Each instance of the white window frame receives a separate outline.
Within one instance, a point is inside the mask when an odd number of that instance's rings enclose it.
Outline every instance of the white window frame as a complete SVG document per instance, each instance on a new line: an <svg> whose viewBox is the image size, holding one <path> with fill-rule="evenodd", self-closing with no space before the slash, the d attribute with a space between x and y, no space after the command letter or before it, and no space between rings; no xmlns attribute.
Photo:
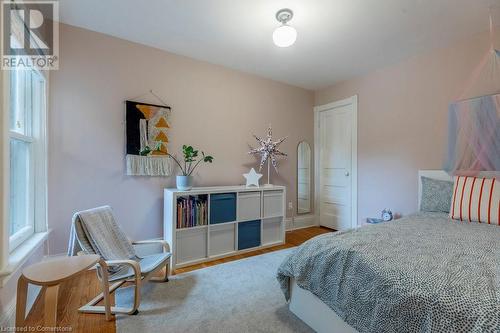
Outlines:
<svg viewBox="0 0 500 333"><path fill-rule="evenodd" d="M48 74L40 71L36 71L39 76L44 80L45 89L44 96L40 96L42 105L37 115L33 114L31 119L32 124L31 135L25 135L10 129L10 109L11 105L10 96L11 89L10 84L11 71L4 71L6 72L3 78L4 90L4 105L7 107L5 111L7 115L4 126L7 136L6 154L4 155L7 161L8 167L4 176L6 195L6 204L4 210L7 211L4 229L8 239L8 252L11 254L36 233L43 233L47 231L47 152L46 124L48 100ZM24 227L13 235L9 236L10 221L9 212L10 205L9 201L10 186L9 182L10 176L10 144L12 138L30 144L30 169L29 182L33 187L31 195L29 211L29 219L33 222L29 225Z"/></svg>
<svg viewBox="0 0 500 333"><path fill-rule="evenodd" d="M9 230L10 226L9 204L10 196L10 141L11 136L10 129L10 70L0 71L0 106L2 110L0 114L0 164L2 168L0 175L0 287L4 286L13 275L47 239L49 232L47 222L47 184L48 180L47 169L48 150L47 145L47 125L49 86L49 71L38 71L45 80L45 94L42 98L43 107L39 116L37 139L33 145L34 152L30 155L36 162L32 175L34 179L34 204L33 232L26 230L10 242Z"/></svg>
<svg viewBox="0 0 500 333"><path fill-rule="evenodd" d="M28 223L30 223L9 237L9 252L11 252L30 237L34 234L34 211L35 195L34 191L35 187L34 180L35 182L34 172L36 163L34 153L35 133L34 135L35 120L34 122L35 115L31 114L30 117L31 119L26 122L29 123L31 135L26 135L13 131L10 127L10 118L9 119L9 146L13 139L29 145L29 176L28 185L30 188L29 193L29 200L27 209ZM31 99L31 92L30 96L23 94L24 99L23 107L28 107L32 109L31 101L27 98ZM13 88L10 85L11 77L14 73L14 71L9 71L9 94ZM10 109L12 107L9 95L9 110L5 110L9 113L9 118L10 116ZM24 88L27 87L28 82L24 81ZM9 170L9 179L10 177L11 170ZM10 160L10 149L9 151L9 162ZM9 217L9 228L11 222ZM29 83L31 84L31 79Z"/></svg>

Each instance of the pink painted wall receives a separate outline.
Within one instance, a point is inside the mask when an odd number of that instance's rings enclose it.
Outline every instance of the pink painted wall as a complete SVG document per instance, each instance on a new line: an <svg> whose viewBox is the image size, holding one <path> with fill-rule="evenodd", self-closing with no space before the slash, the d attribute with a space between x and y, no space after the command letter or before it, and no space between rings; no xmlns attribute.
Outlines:
<svg viewBox="0 0 500 333"><path fill-rule="evenodd" d="M289 159L281 164L279 177L273 176L274 183L288 186L287 200L295 202L296 164L296 146L301 139L313 144L313 118L311 114L314 97L313 92L195 60L101 34L61 24L60 39L60 69L51 73L49 128L49 228L53 229L49 243L50 254L65 252L72 215L75 211L109 203L115 210L116 216L127 234L134 240L162 236L162 210L163 188L175 186L175 178L131 177L125 175L125 132L124 123L125 111L124 100L138 96L152 89L173 107L170 150L176 152L182 144L191 144L215 156L213 165L202 165L196 177L196 186L241 184L244 180L242 173L255 166L257 160L247 154L249 144L255 144L252 133L264 135L268 124L272 122L275 136L289 136L281 148L289 154ZM148 97L144 102L158 102Z"/></svg>
<svg viewBox="0 0 500 333"><path fill-rule="evenodd" d="M383 208L390 208L394 211L406 214L417 210L417 169L442 169L447 135L447 112L449 103L455 100L466 86L471 74L483 58L489 46L487 34L481 34L447 47L414 57L396 65L378 70L367 75L343 82L315 92L315 105L321 105L357 94L359 98L358 103L358 214L360 222L371 216L378 217ZM469 97L500 92L500 70L493 76L490 63L479 77L477 82L467 90L465 97Z"/></svg>

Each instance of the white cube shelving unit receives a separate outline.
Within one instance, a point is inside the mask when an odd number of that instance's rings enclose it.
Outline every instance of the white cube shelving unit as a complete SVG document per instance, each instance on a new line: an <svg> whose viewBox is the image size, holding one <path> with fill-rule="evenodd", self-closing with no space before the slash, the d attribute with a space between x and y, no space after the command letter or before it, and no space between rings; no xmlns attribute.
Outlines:
<svg viewBox="0 0 500 333"><path fill-rule="evenodd" d="M190 191L182 191L175 189L164 189L164 238L172 247L172 262L170 266L172 270L182 267L244 252L277 245L285 243L285 210L286 190L284 186L249 187L241 186L221 186L219 187L202 187L194 188ZM178 228L177 221L177 204L179 197L202 197L208 199L208 218L204 225L197 225L190 227ZM211 219L211 199L223 194L233 194L235 199L236 211L234 220L215 224ZM258 220L260 224L260 232L259 239L245 240L245 234L238 235L239 232L255 232ZM247 242L246 248L241 249L243 242ZM237 244L240 238L242 244Z"/></svg>

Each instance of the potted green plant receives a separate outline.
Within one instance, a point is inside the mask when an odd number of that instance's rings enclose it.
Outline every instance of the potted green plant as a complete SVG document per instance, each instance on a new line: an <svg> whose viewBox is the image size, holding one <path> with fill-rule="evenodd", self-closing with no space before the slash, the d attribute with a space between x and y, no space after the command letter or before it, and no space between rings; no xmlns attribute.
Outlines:
<svg viewBox="0 0 500 333"><path fill-rule="evenodd" d="M192 146L183 145L182 148L183 160L183 164L174 156L169 153L168 154L176 163L183 175L177 175L176 179L177 189L184 191L188 191L192 189L193 179L192 174L201 162L207 163L213 163L213 157L205 154L202 150L201 155L201 159L198 155L199 150L195 150Z"/></svg>

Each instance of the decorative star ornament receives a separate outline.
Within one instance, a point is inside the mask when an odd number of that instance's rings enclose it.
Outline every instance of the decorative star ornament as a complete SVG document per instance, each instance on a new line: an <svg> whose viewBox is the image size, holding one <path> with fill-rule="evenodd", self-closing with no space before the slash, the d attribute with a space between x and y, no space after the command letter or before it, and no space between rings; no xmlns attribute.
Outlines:
<svg viewBox="0 0 500 333"><path fill-rule="evenodd" d="M247 173L242 175L246 178L246 187L249 187L253 185L257 187L259 187L259 180L262 176L262 174L256 172L254 168L250 168L252 169Z"/></svg>
<svg viewBox="0 0 500 333"><path fill-rule="evenodd" d="M272 141L272 129L271 125L269 125L267 137L265 140L255 135L253 135L260 145L257 149L250 146L251 150L247 153L252 154L260 154L261 160L259 167L259 171L261 171L263 165L270 159L273 166L278 174L278 157L287 157L287 154L282 152L278 150L278 146L288 138L284 137L276 141Z"/></svg>

